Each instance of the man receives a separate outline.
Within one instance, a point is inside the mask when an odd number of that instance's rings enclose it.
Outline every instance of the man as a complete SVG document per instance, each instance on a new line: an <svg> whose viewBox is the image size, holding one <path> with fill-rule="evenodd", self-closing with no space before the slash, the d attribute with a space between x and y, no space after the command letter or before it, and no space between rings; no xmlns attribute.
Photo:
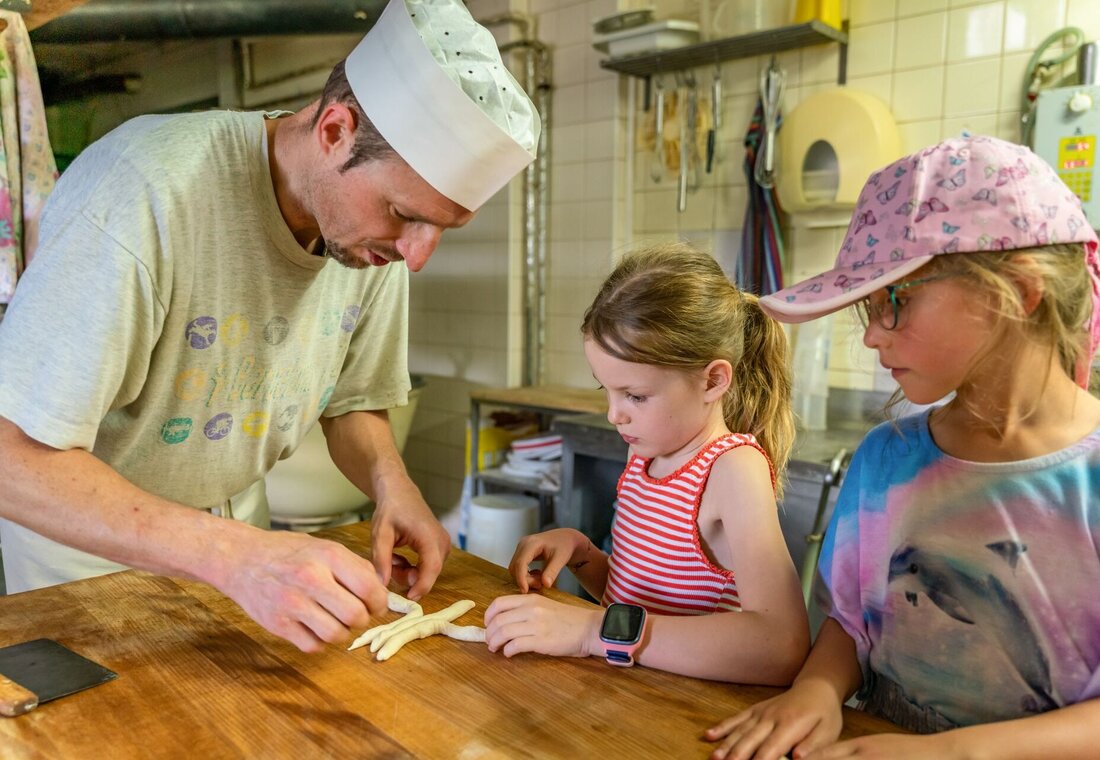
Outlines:
<svg viewBox="0 0 1100 760"><path fill-rule="evenodd" d="M9 591L24 590L131 567L201 580L225 592L262 626L309 652L342 639L386 608L386 585L396 569L417 599L431 589L449 549L448 538L408 476L395 448L385 409L404 404L410 387L406 363L408 272L423 268L444 230L467 223L476 209L533 159L540 126L532 104L507 72L490 33L475 23L459 0L393 0L367 36L333 73L319 101L292 115L222 112L133 119L87 149L62 177L44 213L39 249L0 328L0 536ZM268 531L263 477L276 460L289 455L319 416L334 461L349 479L375 500L373 565L339 545L296 533ZM408 545L420 556L419 566L409 569L391 550Z"/></svg>

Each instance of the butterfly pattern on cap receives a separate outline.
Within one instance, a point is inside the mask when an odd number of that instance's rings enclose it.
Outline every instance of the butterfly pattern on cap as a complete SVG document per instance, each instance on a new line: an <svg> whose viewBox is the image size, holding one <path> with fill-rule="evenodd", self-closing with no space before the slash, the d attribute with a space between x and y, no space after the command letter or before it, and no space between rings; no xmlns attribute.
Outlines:
<svg viewBox="0 0 1100 760"><path fill-rule="evenodd" d="M950 190L956 190L962 188L966 183L966 169L959 169L953 177L949 177L942 179L937 182L937 186Z"/></svg>
<svg viewBox="0 0 1100 760"><path fill-rule="evenodd" d="M945 213L951 209L938 198L933 196L926 201L920 202L917 214L914 221L919 223L931 213Z"/></svg>
<svg viewBox="0 0 1100 760"><path fill-rule="evenodd" d="M997 206L997 199L996 192L990 188L982 188L972 196L972 200L983 202L986 202L993 206Z"/></svg>
<svg viewBox="0 0 1100 760"><path fill-rule="evenodd" d="M855 227L853 231L853 235L858 233L865 227L877 224L877 220L871 210L869 210L857 216Z"/></svg>
<svg viewBox="0 0 1100 760"><path fill-rule="evenodd" d="M997 177L996 186L1000 187L1014 179L1019 180L1027 177L1030 173L1027 167L1021 159L1017 159L1016 164L1012 166L1001 167L997 172Z"/></svg>
<svg viewBox="0 0 1100 760"><path fill-rule="evenodd" d="M890 201L894 198L901 183L899 179L885 190L880 192L875 196L880 203L884 204Z"/></svg>
<svg viewBox="0 0 1100 760"><path fill-rule="evenodd" d="M887 283L913 271L915 266L934 255L1018 249L1061 242L1082 242L1095 247L1097 238L1082 213L1080 202L1049 165L1023 146L983 135L950 139L900 159L874 172L863 188L833 269L777 294L775 303L792 302L798 309L776 308L777 313L809 318L815 314L814 305L820 303L824 314L851 303L853 299L872 292L878 278ZM771 307L768 295L761 303ZM1100 274L1096 290L1100 294ZM1096 269L1100 273L1100 255Z"/></svg>

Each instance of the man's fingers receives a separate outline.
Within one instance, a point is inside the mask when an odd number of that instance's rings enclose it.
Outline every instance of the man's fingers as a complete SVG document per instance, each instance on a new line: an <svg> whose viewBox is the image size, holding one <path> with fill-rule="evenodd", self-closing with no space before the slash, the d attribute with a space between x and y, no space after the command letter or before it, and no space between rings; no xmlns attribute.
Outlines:
<svg viewBox="0 0 1100 760"><path fill-rule="evenodd" d="M416 573L408 597L413 600L421 598L430 591L442 570L446 551L436 544L429 541L422 546L418 545L413 547L417 551L419 558L416 568ZM446 548L449 548L449 540Z"/></svg>
<svg viewBox="0 0 1100 760"><path fill-rule="evenodd" d="M388 586L391 578L394 535L391 526L380 524L372 524L372 561L383 587Z"/></svg>
<svg viewBox="0 0 1100 760"><path fill-rule="evenodd" d="M406 558L402 554L395 553L392 555L391 568L391 587L396 586L404 590L403 592L407 597L408 589L417 581L418 573L415 566Z"/></svg>
<svg viewBox="0 0 1100 760"><path fill-rule="evenodd" d="M360 628L368 625L370 616L385 614L388 609L388 596L385 588L368 562L344 547L339 547L335 557L330 562L334 583L317 583L314 595L318 602L333 615L349 628Z"/></svg>

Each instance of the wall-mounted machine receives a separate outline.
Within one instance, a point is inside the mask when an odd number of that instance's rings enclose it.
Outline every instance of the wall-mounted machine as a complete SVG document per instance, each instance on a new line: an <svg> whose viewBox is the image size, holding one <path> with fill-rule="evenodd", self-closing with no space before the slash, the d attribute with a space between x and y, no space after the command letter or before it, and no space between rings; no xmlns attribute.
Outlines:
<svg viewBox="0 0 1100 760"><path fill-rule="evenodd" d="M1094 227L1100 227L1100 178L1097 174L1097 141L1100 134L1100 43L1094 42L1081 46L1077 58L1077 84L1038 91L1032 116L1032 146L1034 151L1052 165L1066 184L1081 200L1086 217Z"/></svg>
<svg viewBox="0 0 1100 760"><path fill-rule="evenodd" d="M1039 94L1035 114L1033 137L1033 150L1051 164L1066 184L1081 200L1086 217L1094 227L1100 226L1100 178L1097 174L1097 140L1100 133L1100 85L1093 84L1047 90Z"/></svg>

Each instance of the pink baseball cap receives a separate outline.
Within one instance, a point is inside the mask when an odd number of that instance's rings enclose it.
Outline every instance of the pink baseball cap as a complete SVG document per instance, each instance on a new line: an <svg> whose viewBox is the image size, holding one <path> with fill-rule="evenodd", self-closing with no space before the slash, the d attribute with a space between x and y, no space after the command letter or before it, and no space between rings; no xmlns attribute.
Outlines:
<svg viewBox="0 0 1100 760"><path fill-rule="evenodd" d="M1093 314L1089 325L1091 355L1100 343L1100 258L1097 253L1098 238L1082 212L1080 201L1059 178L1051 166L1025 147L996 138L976 135L950 139L905 157L872 174L864 186L833 269L759 299L762 309L777 320L797 323L823 316L855 303L879 289L915 271L937 255L1028 248L1058 243L1083 242L1093 283Z"/></svg>

